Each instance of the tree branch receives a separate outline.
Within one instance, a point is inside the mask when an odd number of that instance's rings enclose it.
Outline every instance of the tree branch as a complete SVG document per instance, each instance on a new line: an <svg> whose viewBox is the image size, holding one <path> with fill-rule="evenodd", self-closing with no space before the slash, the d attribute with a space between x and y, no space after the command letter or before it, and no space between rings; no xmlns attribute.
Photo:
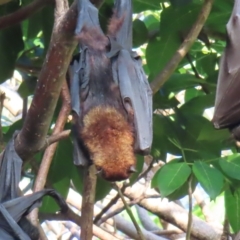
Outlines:
<svg viewBox="0 0 240 240"><path fill-rule="evenodd" d="M54 143L64 139L68 138L71 132L71 130L65 130L63 131L52 135L47 138L46 143L43 148L43 149L40 150L42 150L48 147L49 146Z"/></svg>
<svg viewBox="0 0 240 240"><path fill-rule="evenodd" d="M44 188L51 163L57 147L58 143L56 143L58 142L54 143L46 149L37 175L34 187L34 192L40 191ZM67 120L67 118L70 112L70 97L67 84L65 80L63 87L62 88L62 94L61 92L63 102L62 107L57 120L53 131L53 135L61 133L64 127ZM30 214L31 221L35 224L37 224L38 220L38 210L36 207Z"/></svg>
<svg viewBox="0 0 240 240"><path fill-rule="evenodd" d="M179 48L174 55L170 60L165 67L156 77L150 84L154 94L155 94L168 79L175 70L180 62L189 50L197 38L209 14L212 7L213 1L214 0L205 0L204 4L197 19L195 23L188 34Z"/></svg>
<svg viewBox="0 0 240 240"><path fill-rule="evenodd" d="M23 7L16 11L12 13L7 15L0 18L0 30L14 25L30 17L47 5L52 3L53 5L54 1L55 0L35 0L28 5L24 7Z"/></svg>
<svg viewBox="0 0 240 240"><path fill-rule="evenodd" d="M126 210L128 214L131 219L131 220L134 225L136 229L140 240L145 240L145 238L141 230L141 229L138 224L130 208L125 200L125 199L122 193L120 188L119 188L116 183L115 185L118 191L118 193L120 197L121 198Z"/></svg>
<svg viewBox="0 0 240 240"><path fill-rule="evenodd" d="M84 219L81 230L81 234L80 238L86 240L92 240L92 236L93 216L93 212L95 200L95 196L96 182L97 178L95 165L90 165L92 166L87 167L84 169L85 173L84 180L84 187L82 195L83 196L81 214L83 219Z"/></svg>
<svg viewBox="0 0 240 240"><path fill-rule="evenodd" d="M167 222L172 224L176 226L185 232L187 231L188 219L188 212L184 209L178 205L172 202L163 201L165 200L160 201L157 199L141 199L138 204L142 207L151 212L155 214ZM216 240L220 239L220 235L221 235L220 231L217 231L208 224L202 220L194 216L193 215L192 222L192 227L191 232L192 236L200 240ZM133 200L139 197L146 189L137 183L134 187L134 192L130 188L125 190L124 195Z"/></svg>
<svg viewBox="0 0 240 240"><path fill-rule="evenodd" d="M55 19L55 25L47 55L40 74L32 103L27 115L23 128L16 138L15 141L15 148L20 157L25 161L31 157L40 149L44 146L46 137L61 89L62 84L65 79L66 72L68 67L75 47L77 43L73 37L77 18L77 2L75 1L71 7L61 19Z"/></svg>

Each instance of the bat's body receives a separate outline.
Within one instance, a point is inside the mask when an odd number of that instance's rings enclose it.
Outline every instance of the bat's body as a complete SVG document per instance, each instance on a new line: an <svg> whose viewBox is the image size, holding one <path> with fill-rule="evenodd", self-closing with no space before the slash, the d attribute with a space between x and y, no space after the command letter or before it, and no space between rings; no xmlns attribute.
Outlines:
<svg viewBox="0 0 240 240"><path fill-rule="evenodd" d="M84 104L80 105L83 118L75 120L79 122L78 134L87 150L91 159L106 180L113 181L122 180L129 177L135 165L134 144L134 138L133 127L128 119L127 113L123 105L120 93L119 86L114 82L111 64L111 60L107 56L109 41L97 28L84 28L78 38L83 46L88 48L87 57L89 68L89 77L88 90L80 92L80 98Z"/></svg>
<svg viewBox="0 0 240 240"><path fill-rule="evenodd" d="M107 37L102 31L99 25L98 18L98 10L87 0L81 0L79 6L80 11L79 15L78 26L76 30L77 38L80 42L81 56L79 62L74 61L70 69L72 106L73 112L75 133L76 132L74 141L75 149L74 160L76 165L84 165L83 160L90 158L105 179L111 181L123 180L129 177L132 172L135 171L135 152L145 153L150 149L152 137L151 129L152 123L151 119L152 109L151 91L137 56L131 52L131 46L132 42L131 35L132 28L131 11L131 0L116 1L116 9L109 25Z"/></svg>

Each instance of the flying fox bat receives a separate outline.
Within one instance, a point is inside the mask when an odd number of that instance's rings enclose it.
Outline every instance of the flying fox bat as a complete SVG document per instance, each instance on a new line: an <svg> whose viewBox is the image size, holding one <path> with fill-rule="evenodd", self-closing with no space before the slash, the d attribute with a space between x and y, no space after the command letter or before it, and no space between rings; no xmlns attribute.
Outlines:
<svg viewBox="0 0 240 240"><path fill-rule="evenodd" d="M240 85L240 49L239 45L240 39L240 1L236 0L234 6L231 16L226 26L227 30L227 44L224 52L221 58L219 70L217 89L216 97L215 102L215 109L214 116L212 121L216 129L229 128L237 140L240 140L240 97L239 93Z"/></svg>
<svg viewBox="0 0 240 240"><path fill-rule="evenodd" d="M9 240L39 240L39 233L36 227L31 224L26 217L31 210L37 207L41 204L41 200L44 196L48 195L54 198L59 205L62 211L64 212L68 210L68 207L64 199L54 190L50 189L46 189L29 195L23 196L20 195L20 190L18 186L19 182L21 178L21 174L22 160L17 154L14 147L14 136L5 149L3 157L0 161L0 239Z"/></svg>
<svg viewBox="0 0 240 240"><path fill-rule="evenodd" d="M77 165L86 165L90 159L101 173L102 177L110 181L126 180L135 169L135 153L147 154L150 151L152 140L152 92L143 70L140 58L136 53L132 51L132 5L131 0L116 0L114 12L108 27L107 35L105 35L100 27L97 8L91 4L89 0L80 0L78 4L79 14L76 32L76 36L79 41L80 51L80 56L78 60L73 60L70 68L72 111L73 109L73 126L75 134L74 139L74 163Z"/></svg>

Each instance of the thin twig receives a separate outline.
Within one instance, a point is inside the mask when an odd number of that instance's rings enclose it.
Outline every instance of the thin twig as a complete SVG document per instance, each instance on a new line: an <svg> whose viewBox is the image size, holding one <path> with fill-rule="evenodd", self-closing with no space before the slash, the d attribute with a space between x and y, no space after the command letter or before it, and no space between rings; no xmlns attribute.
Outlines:
<svg viewBox="0 0 240 240"><path fill-rule="evenodd" d="M145 238L135 218L130 208L125 200L125 199L120 188L116 185L118 184L115 184L116 187L119 195L123 202L125 206L126 210L134 225L138 233L139 237L140 240L145 240Z"/></svg>
<svg viewBox="0 0 240 240"><path fill-rule="evenodd" d="M45 186L48 173L53 157L57 147L57 141L47 148L44 154L36 179L34 187L34 192L36 192L42 190ZM68 89L67 83L65 82L62 88L62 93L61 93L63 101L62 107L57 120L53 132L53 136L62 132L64 127L67 120L67 118L70 112L70 97ZM38 216L37 218L38 213L38 209L34 209L30 214L31 221L35 224L39 223L38 222Z"/></svg>
<svg viewBox="0 0 240 240"><path fill-rule="evenodd" d="M52 144L61 140L68 138L71 132L71 130L65 130L61 132L60 133L54 134L50 136L46 139L46 143L39 151L43 150Z"/></svg>
<svg viewBox="0 0 240 240"><path fill-rule="evenodd" d="M189 50L197 38L204 24L207 19L211 9L214 0L205 0L205 1L196 21L188 34L179 48L174 55L170 60L165 67L156 77L150 84L152 89L153 93L156 93L161 87L168 79L175 70L180 62Z"/></svg>
<svg viewBox="0 0 240 240"><path fill-rule="evenodd" d="M82 206L81 213L82 217L84 220L82 224L81 233L80 238L86 240L92 240L92 235L93 235L92 231L93 223L93 212L95 201L95 193L97 176L96 173L96 169L94 165L85 168L84 185L84 187L82 195Z"/></svg>
<svg viewBox="0 0 240 240"><path fill-rule="evenodd" d="M186 234L186 240L190 240L191 239L191 235L192 221L192 174L191 174L188 180L188 190L189 202L189 206L188 221L187 229Z"/></svg>
<svg viewBox="0 0 240 240"><path fill-rule="evenodd" d="M194 73L195 77L199 79L203 79L198 72L197 68L194 66L193 62L189 53L188 54L187 52L186 57L188 61L191 66L192 70ZM208 89L205 84L200 84L202 88L203 91L207 94L209 94L210 93Z"/></svg>

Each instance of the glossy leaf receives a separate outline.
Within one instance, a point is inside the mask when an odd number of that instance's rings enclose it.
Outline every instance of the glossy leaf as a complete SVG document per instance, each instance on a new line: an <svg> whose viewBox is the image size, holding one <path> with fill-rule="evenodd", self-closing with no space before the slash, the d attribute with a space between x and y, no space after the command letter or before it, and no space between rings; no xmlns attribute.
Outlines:
<svg viewBox="0 0 240 240"><path fill-rule="evenodd" d="M165 197L172 193L177 189L181 187L187 180L191 173L191 170L189 166L185 163L170 163L165 165L161 168L157 178L158 184L159 189L162 197Z"/></svg>
<svg viewBox="0 0 240 240"><path fill-rule="evenodd" d="M227 218L234 232L237 233L240 229L240 193L240 189L233 191L228 187L225 192L224 197L225 195L225 205Z"/></svg>
<svg viewBox="0 0 240 240"><path fill-rule="evenodd" d="M138 47L146 42L148 37L148 31L143 21L142 21L138 19L136 19L133 23L133 46L134 48Z"/></svg>
<svg viewBox="0 0 240 240"><path fill-rule="evenodd" d="M234 154L234 155L219 159L219 163L221 167L222 171L230 177L235 179L240 180L240 155L238 154Z"/></svg>
<svg viewBox="0 0 240 240"><path fill-rule="evenodd" d="M193 165L193 172L196 177L200 183L203 188L210 197L210 199L214 199L219 195L222 190L223 186L223 177L222 173L218 170L201 161L195 161Z"/></svg>

